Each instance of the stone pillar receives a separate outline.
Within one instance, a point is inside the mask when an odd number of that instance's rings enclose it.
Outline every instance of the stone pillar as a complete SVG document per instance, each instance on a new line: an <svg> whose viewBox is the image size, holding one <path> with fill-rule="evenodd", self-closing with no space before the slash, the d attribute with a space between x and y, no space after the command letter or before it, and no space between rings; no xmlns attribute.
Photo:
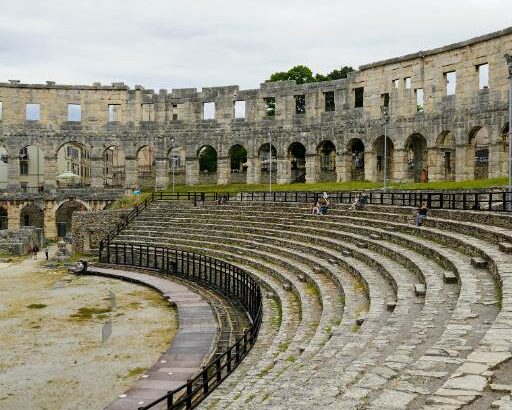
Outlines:
<svg viewBox="0 0 512 410"><path fill-rule="evenodd" d="M346 151L336 155L336 172L337 176L336 181L339 182L349 181L351 178L351 160L352 158L350 152Z"/></svg>
<svg viewBox="0 0 512 410"><path fill-rule="evenodd" d="M277 184L286 184L290 183L291 179L291 165L290 161L288 157L278 157L277 160Z"/></svg>
<svg viewBox="0 0 512 410"><path fill-rule="evenodd" d="M506 156L503 155L503 145L505 145L501 141L489 146L489 160L488 178L495 178L508 175L502 173L502 165L503 161L507 162L508 151Z"/></svg>
<svg viewBox="0 0 512 410"><path fill-rule="evenodd" d="M18 231L20 228L20 219L21 209L23 205L15 204L11 203L9 203L7 207L8 217L8 230L14 231Z"/></svg>
<svg viewBox="0 0 512 410"><path fill-rule="evenodd" d="M53 190L57 187L57 183L56 179L57 175L57 160L56 156L48 156L44 155L44 187L45 191Z"/></svg>
<svg viewBox="0 0 512 410"><path fill-rule="evenodd" d="M261 179L261 161L259 157L251 157L253 158L248 157L247 160L247 179L246 183L249 184L259 184Z"/></svg>
<svg viewBox="0 0 512 410"><path fill-rule="evenodd" d="M103 173L103 157L90 157L90 172L91 172L90 176L91 188L103 188L104 184Z"/></svg>
<svg viewBox="0 0 512 410"><path fill-rule="evenodd" d="M186 184L189 185L195 185L198 183L199 177L199 160L195 157L191 158L186 158L185 164L186 170Z"/></svg>
<svg viewBox="0 0 512 410"><path fill-rule="evenodd" d="M218 157L217 160L217 184L220 185L225 185L229 183L231 174L230 159L229 157Z"/></svg>
<svg viewBox="0 0 512 410"><path fill-rule="evenodd" d="M8 182L7 189L10 191L19 191L20 187L20 175L19 164L18 159L13 157L9 157L7 167L7 178Z"/></svg>
<svg viewBox="0 0 512 410"><path fill-rule="evenodd" d="M160 157L155 159L155 190L161 190L166 188L169 184L169 174L168 165L169 165L167 157Z"/></svg>
<svg viewBox="0 0 512 410"><path fill-rule="evenodd" d="M125 188L130 189L130 190L134 188L138 185L138 178L137 161L135 157L127 156L125 158Z"/></svg>
<svg viewBox="0 0 512 410"><path fill-rule="evenodd" d="M47 239L57 239L58 235L57 234L56 215L53 209L55 204L51 201L46 201L44 209L44 234Z"/></svg>
<svg viewBox="0 0 512 410"><path fill-rule="evenodd" d="M407 151L404 149L396 149L392 152L391 167L389 167L393 169L388 170L388 182L394 181L401 182L406 180L408 176L407 173L407 160L406 162L407 155Z"/></svg>
<svg viewBox="0 0 512 410"><path fill-rule="evenodd" d="M469 179L474 179L474 150L473 146L464 144L466 145L457 145L455 151L455 181L461 181Z"/></svg>
<svg viewBox="0 0 512 410"><path fill-rule="evenodd" d="M373 151L366 151L364 154L364 178L368 181L377 182L378 178L377 165L377 154Z"/></svg>
<svg viewBox="0 0 512 410"><path fill-rule="evenodd" d="M427 157L428 171L429 181L440 181L444 179L444 172L443 165L442 150L436 147L434 147L427 150Z"/></svg>
<svg viewBox="0 0 512 410"><path fill-rule="evenodd" d="M305 156L306 162L306 183L315 183L319 181L320 165L317 154L309 154Z"/></svg>

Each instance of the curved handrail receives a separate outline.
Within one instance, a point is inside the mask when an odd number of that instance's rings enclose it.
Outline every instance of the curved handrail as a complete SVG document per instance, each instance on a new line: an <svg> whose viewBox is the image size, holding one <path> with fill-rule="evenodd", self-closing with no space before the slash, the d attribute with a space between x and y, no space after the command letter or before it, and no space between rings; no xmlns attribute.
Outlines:
<svg viewBox="0 0 512 410"><path fill-rule="evenodd" d="M181 409L191 409L195 407L210 394L225 378L229 376L248 353L255 343L262 320L262 300L261 289L257 281L249 273L231 264L205 255L164 247L156 247L142 244L124 243L109 244L101 248L99 257L100 262L119 265L132 266L155 270L162 273L176 276L199 283L214 290L230 300L240 305L247 314L251 322L250 326L238 340L219 356L215 357L203 370L185 384L143 407L138 410L150 409L165 401L168 410Z"/></svg>

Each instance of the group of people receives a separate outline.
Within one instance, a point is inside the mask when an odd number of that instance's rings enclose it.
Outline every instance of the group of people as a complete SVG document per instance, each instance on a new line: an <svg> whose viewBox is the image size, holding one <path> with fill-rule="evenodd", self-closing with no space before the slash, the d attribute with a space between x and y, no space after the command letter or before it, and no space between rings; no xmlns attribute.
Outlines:
<svg viewBox="0 0 512 410"><path fill-rule="evenodd" d="M330 204L328 200L328 193L324 192L321 198L320 198L315 202L313 206L312 211L313 214L322 215L326 215L329 208Z"/></svg>
<svg viewBox="0 0 512 410"><path fill-rule="evenodd" d="M31 243L28 248L28 254L31 255L34 260L37 260L38 258L38 254L40 251L39 247L37 244L33 245L33 247ZM44 250L45 255L45 259L48 260L49 258L49 250L47 246Z"/></svg>

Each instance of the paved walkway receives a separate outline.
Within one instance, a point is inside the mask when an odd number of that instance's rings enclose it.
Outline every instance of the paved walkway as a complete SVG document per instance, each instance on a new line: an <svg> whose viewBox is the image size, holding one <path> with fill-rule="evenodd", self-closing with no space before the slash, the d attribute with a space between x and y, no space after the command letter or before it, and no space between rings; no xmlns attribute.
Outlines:
<svg viewBox="0 0 512 410"><path fill-rule="evenodd" d="M163 296L176 305L179 322L179 327L175 338L170 347L159 359L141 378L137 383L106 408L110 410L129 410L136 409L149 403L182 385L200 371L203 364L213 350L217 337L217 323L209 304L198 295L184 286L166 279L146 274L123 270L89 267L87 274L103 276L125 280L151 287L161 292Z"/></svg>

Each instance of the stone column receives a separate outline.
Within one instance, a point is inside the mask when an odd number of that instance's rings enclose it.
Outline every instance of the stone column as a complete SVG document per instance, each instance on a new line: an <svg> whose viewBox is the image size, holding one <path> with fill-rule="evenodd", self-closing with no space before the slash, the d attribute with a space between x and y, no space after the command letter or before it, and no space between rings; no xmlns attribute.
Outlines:
<svg viewBox="0 0 512 410"><path fill-rule="evenodd" d="M91 172L90 176L91 188L103 188L104 184L103 173L103 157L90 157L90 172Z"/></svg>
<svg viewBox="0 0 512 410"><path fill-rule="evenodd" d="M10 202L7 207L8 217L8 230L14 231L18 231L20 228L20 219L21 209L22 205Z"/></svg>
<svg viewBox="0 0 512 410"><path fill-rule="evenodd" d="M195 185L198 183L199 177L199 160L195 157L191 158L186 158L185 164L186 172L186 184L189 185Z"/></svg>
<svg viewBox="0 0 512 410"><path fill-rule="evenodd" d="M337 179L336 177L337 182L342 182L351 180L351 155L349 151L345 151L336 155L336 169Z"/></svg>
<svg viewBox="0 0 512 410"><path fill-rule="evenodd" d="M217 160L217 184L220 185L225 185L229 183L230 181L231 172L230 165L230 158L228 157L218 157Z"/></svg>
<svg viewBox="0 0 512 410"><path fill-rule="evenodd" d="M44 234L47 239L57 239L58 234L57 236L56 216L53 210L54 206L55 205L53 201L46 201L44 209Z"/></svg>
<svg viewBox="0 0 512 410"><path fill-rule="evenodd" d="M364 176L365 180L371 181L376 183L378 179L377 164L377 154L373 151L366 151L364 154Z"/></svg>
<svg viewBox="0 0 512 410"><path fill-rule="evenodd" d="M166 188L169 184L169 180L168 159L165 157L160 157L155 159L155 190L161 190Z"/></svg>
<svg viewBox="0 0 512 410"><path fill-rule="evenodd" d="M126 156L125 159L125 188L132 190L134 188L138 185L138 177L137 162L136 157Z"/></svg>
<svg viewBox="0 0 512 410"><path fill-rule="evenodd" d="M248 157L247 160L247 178L246 183L249 184L259 184L261 179L261 161L259 157L251 157L253 158Z"/></svg>
<svg viewBox="0 0 512 410"><path fill-rule="evenodd" d="M407 151L404 149L395 149L392 153L393 156L391 162L391 169L388 170L388 178L389 182L394 181L402 182L406 180L408 176L407 173L407 160L406 162L407 155Z"/></svg>
<svg viewBox="0 0 512 410"><path fill-rule="evenodd" d="M428 171L429 181L439 181L444 179L444 172L443 165L442 150L436 147L434 147L427 150L427 157Z"/></svg>
<svg viewBox="0 0 512 410"><path fill-rule="evenodd" d="M319 181L320 166L317 154L309 154L305 156L306 162L306 183L315 183Z"/></svg>
<svg viewBox="0 0 512 410"><path fill-rule="evenodd" d="M276 176L277 184L286 184L290 183L291 179L291 165L290 160L286 157L278 157L277 160L277 174Z"/></svg>
<svg viewBox="0 0 512 410"><path fill-rule="evenodd" d="M474 150L473 146L464 144L466 145L457 145L455 151L455 181L461 181L474 178Z"/></svg>
<svg viewBox="0 0 512 410"><path fill-rule="evenodd" d="M502 165L503 161L507 162L508 151L506 156L503 156L503 143L500 141L489 146L489 150L488 177L491 178L495 178L508 175L502 173Z"/></svg>
<svg viewBox="0 0 512 410"><path fill-rule="evenodd" d="M56 156L46 156L45 154L44 161L44 188L45 192L49 191L56 189L57 183L56 179L57 175L57 160Z"/></svg>
<svg viewBox="0 0 512 410"><path fill-rule="evenodd" d="M20 187L20 175L19 164L18 159L13 157L9 157L7 167L7 178L8 182L7 189L10 191L19 191Z"/></svg>

